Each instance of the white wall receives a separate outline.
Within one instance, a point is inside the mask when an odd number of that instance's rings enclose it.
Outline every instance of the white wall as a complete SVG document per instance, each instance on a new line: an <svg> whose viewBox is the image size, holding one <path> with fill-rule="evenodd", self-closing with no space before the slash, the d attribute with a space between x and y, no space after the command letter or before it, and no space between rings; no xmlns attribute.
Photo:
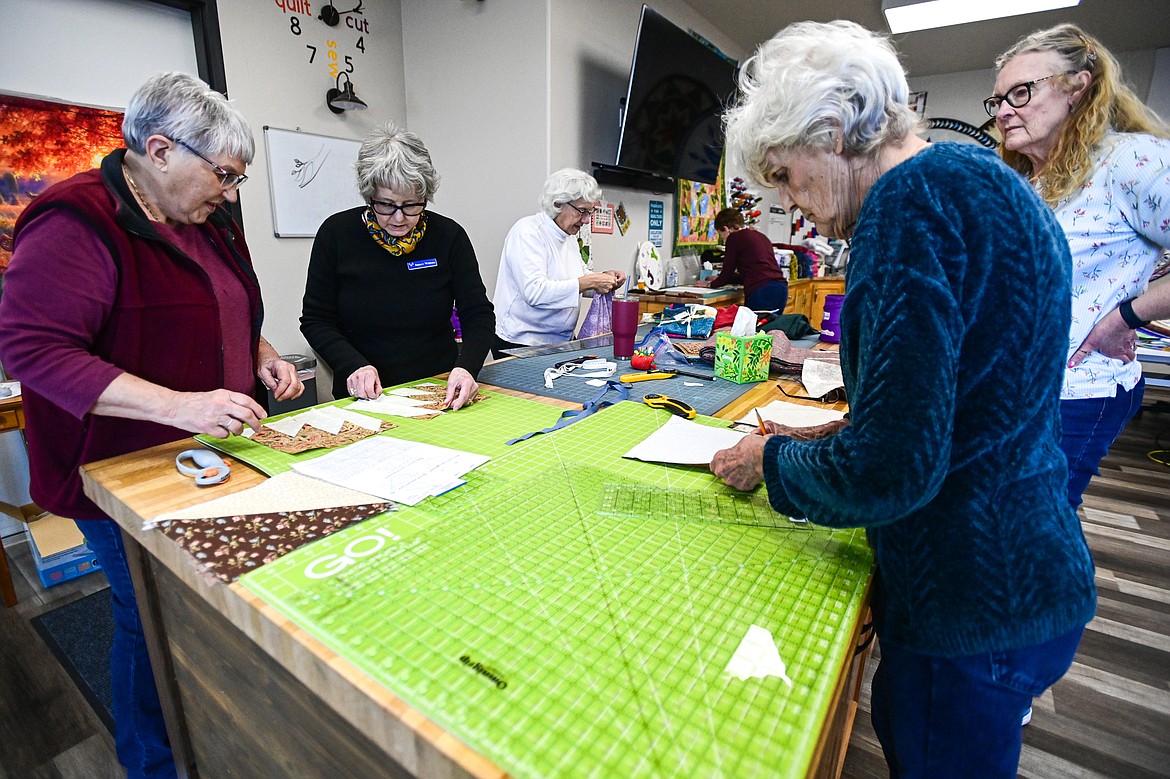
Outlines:
<svg viewBox="0 0 1170 779"><path fill-rule="evenodd" d="M362 15L330 28L310 14L292 14L285 9L296 7L291 0L282 7L272 0L222 2L218 4L229 97L249 121L257 142L257 154L247 173L253 178L240 190L244 229L263 293L266 312L264 335L282 353L311 353L299 330L299 319L312 238L275 238L263 127L268 126L360 140L377 124L391 120L405 125L407 114L403 75L401 0L365 0ZM369 105L369 110L334 114L326 107L325 93L336 84L328 61L329 41L334 41L340 57L351 56L355 67L351 77L357 95ZM319 363L317 386L322 399L327 399L331 380L327 368ZM318 47L311 63L309 45ZM387 301L387 316L391 316L392 301ZM324 4L313 2L315 13ZM365 51L356 48L359 38Z"/></svg>
<svg viewBox="0 0 1170 779"><path fill-rule="evenodd" d="M443 0L403 0L404 56L409 128L424 140L443 180L433 208L459 222L471 237L489 296L493 293L504 236L517 218L537 211L540 188L549 171L548 0Z"/></svg>

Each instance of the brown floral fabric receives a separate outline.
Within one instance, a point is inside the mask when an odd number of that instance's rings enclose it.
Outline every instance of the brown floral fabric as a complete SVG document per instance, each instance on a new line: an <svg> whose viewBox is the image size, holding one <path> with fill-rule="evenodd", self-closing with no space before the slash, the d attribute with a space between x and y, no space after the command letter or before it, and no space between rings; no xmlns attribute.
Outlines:
<svg viewBox="0 0 1170 779"><path fill-rule="evenodd" d="M394 508L390 501L370 504L190 520L171 520L159 525L162 532L193 556L200 566L227 583L312 541Z"/></svg>
<svg viewBox="0 0 1170 779"><path fill-rule="evenodd" d="M250 441L290 454L294 454L318 448L335 448L350 444L383 431L398 427L395 423L384 421L378 431L366 429L347 421L343 423L339 433L333 434L309 425L303 426L296 436L290 436L265 426L251 437Z"/></svg>

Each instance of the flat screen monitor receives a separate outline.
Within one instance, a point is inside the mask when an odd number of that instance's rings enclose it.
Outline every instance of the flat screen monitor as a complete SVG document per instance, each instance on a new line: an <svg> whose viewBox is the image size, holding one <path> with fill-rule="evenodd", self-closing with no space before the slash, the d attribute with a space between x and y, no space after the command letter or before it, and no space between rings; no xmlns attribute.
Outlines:
<svg viewBox="0 0 1170 779"><path fill-rule="evenodd" d="M722 113L735 94L737 64L723 56L644 4L631 70L616 165L665 176L714 183L717 178L724 145Z"/></svg>

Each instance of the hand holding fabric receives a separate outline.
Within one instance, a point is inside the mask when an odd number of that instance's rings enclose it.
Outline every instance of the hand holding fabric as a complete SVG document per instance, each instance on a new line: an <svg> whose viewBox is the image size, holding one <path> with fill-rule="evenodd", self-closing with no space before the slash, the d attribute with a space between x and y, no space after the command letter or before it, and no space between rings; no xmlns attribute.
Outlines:
<svg viewBox="0 0 1170 779"><path fill-rule="evenodd" d="M479 386L474 377L465 369L456 366L449 374L447 385L447 394L443 407L455 410L467 404L477 393Z"/></svg>
<svg viewBox="0 0 1170 779"><path fill-rule="evenodd" d="M349 396L361 399L372 399L381 396L383 389L378 372L372 365L366 365L353 372L346 380Z"/></svg>
<svg viewBox="0 0 1170 779"><path fill-rule="evenodd" d="M769 436L756 434L744 436L734 447L717 452L709 465L710 470L727 484L736 489L745 491L754 489L763 479L763 448Z"/></svg>
<svg viewBox="0 0 1170 779"><path fill-rule="evenodd" d="M166 423L178 428L219 438L224 438L241 433L246 426L259 431L260 420L268 416L263 408L248 395L223 389L207 392L175 392Z"/></svg>

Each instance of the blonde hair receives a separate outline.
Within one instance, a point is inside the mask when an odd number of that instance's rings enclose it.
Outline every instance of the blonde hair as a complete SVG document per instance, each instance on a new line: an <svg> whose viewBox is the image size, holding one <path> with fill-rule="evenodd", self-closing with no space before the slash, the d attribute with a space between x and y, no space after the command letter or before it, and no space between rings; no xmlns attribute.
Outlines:
<svg viewBox="0 0 1170 779"><path fill-rule="evenodd" d="M1091 174L1094 158L1108 131L1145 133L1170 139L1170 128L1136 96L1121 78L1120 66L1114 56L1097 40L1072 24L1063 24L1035 32L1020 40L996 60L996 74L1012 59L1022 54L1037 52L1053 52L1060 57L1066 69L1076 72L1087 71L1091 74L1090 84L1071 110L1069 117L1059 130L1057 139L1038 178L1043 199L1053 208L1079 189ZM1000 146L1001 156L1009 166L1031 178L1035 176L1032 163L1025 155ZM1054 89L1069 91L1070 79L1067 74L1052 79Z"/></svg>

